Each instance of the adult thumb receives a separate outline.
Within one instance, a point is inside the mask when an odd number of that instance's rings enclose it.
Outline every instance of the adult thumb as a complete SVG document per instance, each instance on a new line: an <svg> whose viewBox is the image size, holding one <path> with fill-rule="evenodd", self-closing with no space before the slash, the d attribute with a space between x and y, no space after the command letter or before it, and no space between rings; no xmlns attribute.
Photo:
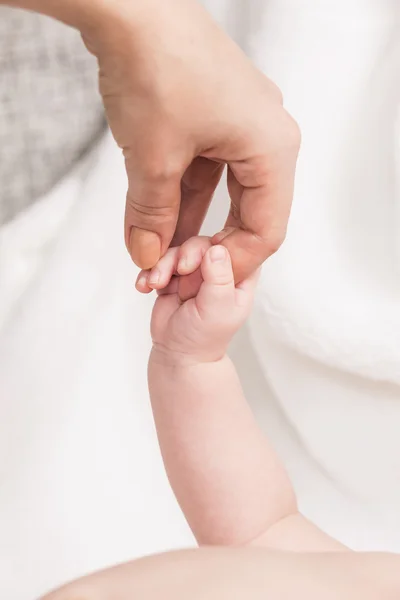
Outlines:
<svg viewBox="0 0 400 600"><path fill-rule="evenodd" d="M164 169L154 170L137 173L135 177L130 177L129 188L127 196L125 216L125 240L128 251L136 265L142 269L149 269L155 266L158 261L166 252L174 235L179 213L181 194L180 189L181 173L169 173Z"/></svg>

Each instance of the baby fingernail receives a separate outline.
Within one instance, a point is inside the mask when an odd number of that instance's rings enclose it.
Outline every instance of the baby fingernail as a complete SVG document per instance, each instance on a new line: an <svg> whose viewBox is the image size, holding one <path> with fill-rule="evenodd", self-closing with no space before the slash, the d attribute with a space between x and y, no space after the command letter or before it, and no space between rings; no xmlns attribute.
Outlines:
<svg viewBox="0 0 400 600"><path fill-rule="evenodd" d="M148 283L151 285L155 285L159 283L160 277L160 271L157 269L153 269L155 270L152 270L148 278Z"/></svg>
<svg viewBox="0 0 400 600"><path fill-rule="evenodd" d="M222 246L213 246L210 250L210 257L212 262L221 262L225 260L227 255L227 253L226 249Z"/></svg>
<svg viewBox="0 0 400 600"><path fill-rule="evenodd" d="M147 283L147 278L145 275L143 275L139 277L138 278L136 283L136 287L145 287Z"/></svg>
<svg viewBox="0 0 400 600"><path fill-rule="evenodd" d="M188 263L187 258L184 257L179 260L178 266L177 268L178 272L187 270L188 268Z"/></svg>

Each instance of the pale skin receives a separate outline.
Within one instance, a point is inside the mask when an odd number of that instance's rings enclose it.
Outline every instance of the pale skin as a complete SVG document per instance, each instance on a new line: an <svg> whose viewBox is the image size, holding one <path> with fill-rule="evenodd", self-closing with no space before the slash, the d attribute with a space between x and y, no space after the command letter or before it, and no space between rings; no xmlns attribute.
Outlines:
<svg viewBox="0 0 400 600"><path fill-rule="evenodd" d="M400 593L400 557L388 554L363 554L352 552L317 528L298 512L295 494L284 468L268 441L259 429L248 407L232 364L226 354L229 342L250 311L257 280L256 274L236 286L229 254L223 246L213 246L208 238L194 238L178 249L171 249L152 272L141 272L136 286L157 288L160 296L155 305L151 324L153 348L149 363L149 387L161 450L171 485L201 548L143 559L85 578L47 596L45 600L157 600L161 597L167 600L205 599L270 600L396 600ZM176 272L186 274L200 267L203 281L197 296L183 303L178 294L179 276L171 279ZM151 283L157 272L157 284Z"/></svg>
<svg viewBox="0 0 400 600"><path fill-rule="evenodd" d="M88 48L99 59L100 87L110 127L125 156L129 187L126 204L125 241L133 260L142 268L153 267L171 244L178 245L199 232L225 165L228 169L228 186L232 202L227 224L233 228L224 241L232 256L236 280L240 281L251 273L280 246L284 238L292 200L295 169L300 142L299 128L283 106L282 94L276 85L255 68L239 48L216 24L196 0L44 0L0 0L4 4L35 10L59 19L79 29ZM181 296L193 295L198 289L190 280L182 283Z"/></svg>
<svg viewBox="0 0 400 600"><path fill-rule="evenodd" d="M281 549L303 551L339 551L345 548L321 532L298 513L295 494L284 468L257 424L244 397L236 371L226 352L233 336L245 321L250 312L257 280L257 274L235 286L229 253L223 246L212 246L209 239L198 237L188 241L179 249L171 249L152 272L140 274L137 285L141 288L146 278L149 284L163 291L154 308L151 325L153 348L149 363L149 389L160 445L170 482L185 515L200 545L238 546L250 543L269 546L271 539ZM203 281L196 297L182 304L177 294L178 279L170 281L175 272L185 274L200 267ZM159 273L158 284L152 284L156 268Z"/></svg>
<svg viewBox="0 0 400 600"><path fill-rule="evenodd" d="M126 207L125 240L133 260L142 268L152 268L172 245L178 245L198 233L224 166L228 167L228 187L232 203L225 232L212 240L230 250L236 283L245 280L267 258L278 249L284 238L293 194L295 168L300 142L299 128L284 108L280 90L248 61L242 52L218 27L195 0L4 0L0 3L41 12L79 29L89 50L99 59L101 90L110 127L125 156L129 185ZM292 495L288 492L285 517L273 524L276 514L272 511L261 515L259 504L255 503L255 515L242 521L234 511L229 512L218 530L218 540L247 542L254 537L267 548L207 549L146 559L94 575L49 595L46 600L140 600L201 598L259 600L376 599L399 597L399 558L390 555L364 556L342 551L312 554L281 552L275 550L293 544L292 524L299 523ZM199 522L200 508L197 501L190 505L188 491L175 482L176 491L200 540L210 535L209 492L204 497L204 525ZM246 438L256 438L261 460L267 460L275 478L278 471L283 490L290 487L266 440L261 439L247 412ZM302 549L324 545L324 550L338 548L335 542L301 519L297 536ZM201 280L198 272L190 270L178 281L180 298L197 297ZM237 511L253 484L249 478L234 507ZM275 493L265 479L262 487L273 506ZM242 407L240 395L232 394L232 402ZM245 458L254 457L256 446L250 446ZM174 466L166 460L172 482ZM146 280L141 291L148 292L150 286ZM229 388L236 386L233 372ZM223 501L228 492L219 490Z"/></svg>
<svg viewBox="0 0 400 600"><path fill-rule="evenodd" d="M48 595L41 600L242 600L399 600L398 574L399 562L397 558L389 555L346 553L331 553L309 554L285 553L259 548L230 549L226 548L207 548L150 557L119 566L85 578Z"/></svg>

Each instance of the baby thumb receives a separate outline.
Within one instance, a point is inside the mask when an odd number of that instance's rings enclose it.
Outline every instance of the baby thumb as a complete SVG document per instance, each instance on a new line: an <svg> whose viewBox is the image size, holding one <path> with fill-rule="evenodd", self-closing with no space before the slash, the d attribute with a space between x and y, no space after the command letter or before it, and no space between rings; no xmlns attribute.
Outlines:
<svg viewBox="0 0 400 600"><path fill-rule="evenodd" d="M202 262L201 269L203 281L196 299L197 305L200 313L220 313L225 316L223 312L230 308L234 300L235 286L231 260L228 250L222 246L217 245L210 248L207 252Z"/></svg>

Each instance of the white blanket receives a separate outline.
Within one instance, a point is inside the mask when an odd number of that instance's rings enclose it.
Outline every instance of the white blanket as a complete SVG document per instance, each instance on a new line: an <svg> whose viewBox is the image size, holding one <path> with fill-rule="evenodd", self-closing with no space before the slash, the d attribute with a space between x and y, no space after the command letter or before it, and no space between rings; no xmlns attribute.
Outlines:
<svg viewBox="0 0 400 600"><path fill-rule="evenodd" d="M356 548L400 551L400 350L398 216L396 149L400 34L397 1L286 0L213 2L217 17L235 34L255 61L283 87L288 106L301 123L304 138L293 213L286 247L266 265L250 330L238 339L233 350L250 401L288 466L304 512L331 533ZM122 239L123 204L126 185L121 156L108 135L88 160L51 194L0 232L0 596L12 600L32 597L81 573L146 553L191 544L192 539L169 490L159 458L146 387L146 363L149 346L148 323L152 300L134 293L135 270L126 255ZM225 198L223 193L206 226L214 231L219 226Z"/></svg>

